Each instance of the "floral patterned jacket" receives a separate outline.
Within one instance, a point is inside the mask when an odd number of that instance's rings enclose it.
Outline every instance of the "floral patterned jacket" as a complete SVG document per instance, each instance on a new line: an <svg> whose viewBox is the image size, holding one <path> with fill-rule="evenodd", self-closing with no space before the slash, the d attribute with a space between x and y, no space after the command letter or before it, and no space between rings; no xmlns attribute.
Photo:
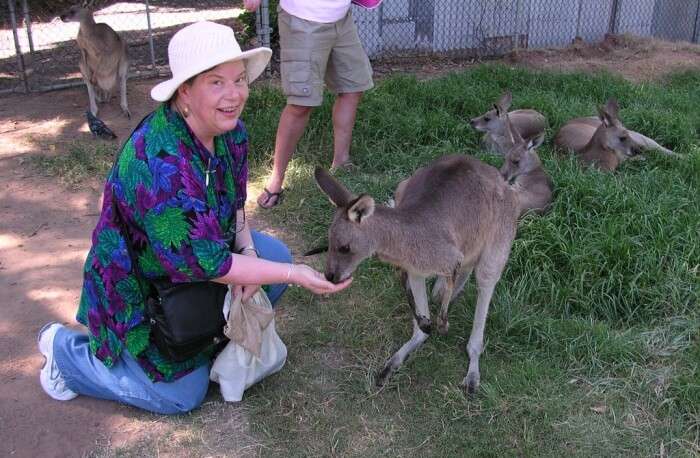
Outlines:
<svg viewBox="0 0 700 458"><path fill-rule="evenodd" d="M139 284L126 245L124 230L113 208L113 201L117 204L130 232L133 248L145 280L168 277L173 283L208 280L227 274L233 260L228 247L227 234L235 229L236 210L244 208L248 170L246 129L240 120L234 130L215 138L215 153L209 152L194 135L180 115L164 103L141 122L124 145L105 185L101 215L92 235L92 244L84 268L84 280L77 320L88 327L91 351L109 368L118 360L122 351L129 351L153 381L171 381L210 361L213 352L212 348L187 361L175 363L164 358L149 340L150 324L145 317L143 292L149 285Z"/></svg>

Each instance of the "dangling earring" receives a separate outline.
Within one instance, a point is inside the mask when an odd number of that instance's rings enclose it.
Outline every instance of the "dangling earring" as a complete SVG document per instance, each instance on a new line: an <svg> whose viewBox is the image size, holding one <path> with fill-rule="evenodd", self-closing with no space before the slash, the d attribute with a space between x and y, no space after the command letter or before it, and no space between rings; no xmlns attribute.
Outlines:
<svg viewBox="0 0 700 458"><path fill-rule="evenodd" d="M186 105L185 105L182 111L182 114L184 118L187 118L189 116L190 112L189 107Z"/></svg>

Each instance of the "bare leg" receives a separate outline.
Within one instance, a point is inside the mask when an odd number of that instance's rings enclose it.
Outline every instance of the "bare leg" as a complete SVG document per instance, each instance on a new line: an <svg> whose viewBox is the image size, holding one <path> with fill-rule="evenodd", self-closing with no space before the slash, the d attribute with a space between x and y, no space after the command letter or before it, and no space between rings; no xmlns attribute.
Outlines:
<svg viewBox="0 0 700 458"><path fill-rule="evenodd" d="M414 303L413 334L409 340L395 353L386 362L383 368L378 375L376 381L377 386L382 386L403 363L409 354L421 346L425 340L429 337L431 324L424 278L408 275L407 283L410 287L409 296L409 303Z"/></svg>
<svg viewBox="0 0 700 458"><path fill-rule="evenodd" d="M357 108L362 97L362 92L346 93L337 95L334 103L333 110L334 146L334 155L331 167L336 167L341 166L350 160L350 149L352 138L352 132L355 121Z"/></svg>
<svg viewBox="0 0 700 458"><path fill-rule="evenodd" d="M305 129L312 111L314 107L310 107L295 105L286 105L281 114L276 137L275 148L272 173L267 182L266 188L272 193L279 192L282 188L285 174L288 164ZM267 196L264 193L258 199L258 203Z"/></svg>

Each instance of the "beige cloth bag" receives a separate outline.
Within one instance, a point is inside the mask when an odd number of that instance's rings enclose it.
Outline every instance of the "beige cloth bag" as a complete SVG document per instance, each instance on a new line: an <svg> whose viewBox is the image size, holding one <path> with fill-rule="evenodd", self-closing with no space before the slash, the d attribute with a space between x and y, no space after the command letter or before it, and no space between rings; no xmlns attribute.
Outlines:
<svg viewBox="0 0 700 458"><path fill-rule="evenodd" d="M287 349L275 330L274 312L271 303L262 288L248 302L242 303L239 297L232 300L232 293L230 287L225 299L224 312L227 317L227 323L224 332L231 340L216 358L210 372L210 380L219 383L222 395L225 400L231 402L241 401L245 390L267 376L280 370L286 362Z"/></svg>

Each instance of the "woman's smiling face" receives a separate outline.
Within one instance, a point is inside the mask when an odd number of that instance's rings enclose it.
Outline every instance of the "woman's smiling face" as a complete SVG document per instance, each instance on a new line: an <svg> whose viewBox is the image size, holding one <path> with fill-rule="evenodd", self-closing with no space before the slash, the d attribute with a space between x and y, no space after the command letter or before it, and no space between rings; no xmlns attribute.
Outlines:
<svg viewBox="0 0 700 458"><path fill-rule="evenodd" d="M178 90L178 98L177 103L181 111L187 106L189 112L187 122L200 140L206 145L216 136L234 129L249 95L249 90L244 61L234 61L221 64L196 76L191 84L183 83Z"/></svg>

